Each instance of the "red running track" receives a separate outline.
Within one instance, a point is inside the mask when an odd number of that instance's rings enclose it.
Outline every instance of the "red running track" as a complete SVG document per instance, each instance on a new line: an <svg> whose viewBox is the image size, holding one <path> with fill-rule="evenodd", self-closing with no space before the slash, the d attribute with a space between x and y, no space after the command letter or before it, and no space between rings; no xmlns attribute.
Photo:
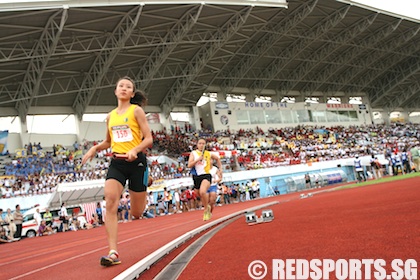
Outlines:
<svg viewBox="0 0 420 280"><path fill-rule="evenodd" d="M217 233L200 251L192 260L178 279L191 279L192 272L196 276L205 276L205 280L218 279L251 279L248 273L248 265L255 260L263 260L267 265L269 274L263 279L272 279L272 259L334 259L384 259L388 265L394 259L414 259L420 264L420 177L393 182L318 194L310 198L296 200L272 206L275 219L270 223L248 226L243 219L238 219ZM330 274L330 279L334 279L334 274ZM392 272L388 266L388 272Z"/></svg>
<svg viewBox="0 0 420 280"><path fill-rule="evenodd" d="M20 242L1 244L2 260L0 264L0 279L78 279L111 279L159 248L180 236L205 224L202 220L203 211L194 211L186 213L166 216L153 219L139 220L128 223L119 223L119 252L122 261L121 265L106 268L99 265L100 256L108 254L105 227L73 232L59 233L54 235L21 240ZM292 196L296 198L298 194L281 196L255 200L242 203L238 203L216 208L212 220L258 205L273 201L288 199Z"/></svg>
<svg viewBox="0 0 420 280"><path fill-rule="evenodd" d="M259 259L266 261L276 258L329 258L333 259L346 258L382 258L388 260L396 258L406 259L413 258L419 261L420 233L419 213L420 191L420 177L392 183L318 194L311 198L299 199L299 194L294 194L268 198L230 205L217 208L212 220L258 205L273 201L289 202L270 207L274 212L275 218L273 222L249 227L245 222L245 218L237 220L216 234L192 261L180 278L185 279L201 279L203 274L208 279L218 279L222 276L226 279L250 279L247 273L247 266L252 260ZM85 231L61 233L52 236L40 237L2 245L3 260L0 264L0 279L111 279L157 249L187 232L203 225L201 210L187 213L161 217L154 219L136 221L119 225L119 250L123 264L114 267L106 268L99 266L99 256L108 253L104 227ZM154 276L147 272L140 278L150 279Z"/></svg>

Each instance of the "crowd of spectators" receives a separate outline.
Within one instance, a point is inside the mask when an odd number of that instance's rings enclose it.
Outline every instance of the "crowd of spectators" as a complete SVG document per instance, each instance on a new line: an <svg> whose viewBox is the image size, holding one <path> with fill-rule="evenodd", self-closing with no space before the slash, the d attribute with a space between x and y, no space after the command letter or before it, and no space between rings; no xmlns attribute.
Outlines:
<svg viewBox="0 0 420 280"><path fill-rule="evenodd" d="M151 162L151 174L154 180L178 178L189 176L187 165L188 156L198 138L205 138L208 144L207 149L221 154L224 172L262 168L349 158L353 158L356 154L360 156L384 154L388 156L396 150L409 150L414 146L419 146L420 132L420 125L410 124L394 124L390 126L380 125L338 127L329 127L297 126L292 128L272 129L265 131L259 128L252 130L240 130L234 133L228 130L212 133L207 131L193 132L180 132L172 134L161 132L153 132L154 146L149 152L149 156L165 155L175 160L169 164L162 164L155 160ZM102 151L90 165L80 166L80 159L84 152L98 142L94 141L85 141L80 144L76 143L67 149L60 145L54 145L52 151L43 150L40 144L31 144L26 146L27 156L8 155L12 159L5 165L5 172L8 177L0 179L0 187L2 198L46 193L54 191L58 184L64 182L71 182L104 178L111 156L110 151Z"/></svg>

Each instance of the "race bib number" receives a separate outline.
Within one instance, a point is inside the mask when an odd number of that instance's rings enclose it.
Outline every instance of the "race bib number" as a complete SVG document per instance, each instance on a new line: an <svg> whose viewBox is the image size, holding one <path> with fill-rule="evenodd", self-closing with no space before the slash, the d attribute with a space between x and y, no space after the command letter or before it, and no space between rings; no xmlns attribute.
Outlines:
<svg viewBox="0 0 420 280"><path fill-rule="evenodd" d="M113 137L114 142L131 142L129 141L133 140L133 136L131 130L127 125L122 125L124 126L116 126L112 127L112 131Z"/></svg>

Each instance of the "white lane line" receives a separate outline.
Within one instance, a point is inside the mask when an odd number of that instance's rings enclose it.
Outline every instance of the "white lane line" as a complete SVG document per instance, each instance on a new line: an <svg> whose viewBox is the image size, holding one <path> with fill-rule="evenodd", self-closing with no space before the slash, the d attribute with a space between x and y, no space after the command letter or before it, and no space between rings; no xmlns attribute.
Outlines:
<svg viewBox="0 0 420 280"><path fill-rule="evenodd" d="M241 215L246 212L253 211L279 203L279 201L274 201L268 203L257 205L250 208L241 210L225 216L218 219L205 224L186 233L177 238L163 246L158 249L142 259L132 266L128 268L118 275L112 279L114 280L129 280L136 279L143 272L151 267L155 263L163 257L185 242L193 237L197 234L223 222L236 216Z"/></svg>
<svg viewBox="0 0 420 280"><path fill-rule="evenodd" d="M66 259L61 261L56 262L52 264L45 266L39 268L23 274L18 275L9 279L12 280L19 279L36 273L49 268L59 265L72 260L76 258L80 258L81 256L85 256L96 252L108 248L108 246L102 246L104 247L97 248L84 253L78 254L75 256ZM173 226L167 227L157 230L140 235L130 238L126 239L122 241L118 242L118 244L122 244L142 237L158 233L159 232L165 230L165 231L172 228L179 227L179 225L178 224ZM41 255L45 255L46 253L41 253L43 254L33 255L31 256L24 259L31 258L35 258ZM196 219L195 221L191 221L186 223L183 224L186 224L196 222ZM21 262L23 259L22 258L17 261ZM51 253L51 251L47 253L52 254Z"/></svg>
<svg viewBox="0 0 420 280"><path fill-rule="evenodd" d="M9 262L0 263L0 267L3 266L23 261L28 259L37 258L48 254L49 255L56 252L62 251L63 249L67 249L72 247L73 246L69 246L65 248L60 248L53 250L49 250L42 253L35 254L31 254L30 256L18 258L19 259L8 261ZM92 242L101 240L105 237L100 237L94 239L84 240L87 242L82 242L74 245L80 246L88 243L92 243ZM126 242L149 234L150 233L145 233L147 234L137 236L134 238L127 239L127 241L121 241L117 244L121 244ZM168 228L166 225L161 224L160 227L164 226L164 228L159 229L153 232L157 232L165 230ZM134 229L136 230L130 230L123 233L130 233L134 232L139 229ZM184 224L191 223L192 222L188 222ZM66 244L69 245L71 244Z"/></svg>

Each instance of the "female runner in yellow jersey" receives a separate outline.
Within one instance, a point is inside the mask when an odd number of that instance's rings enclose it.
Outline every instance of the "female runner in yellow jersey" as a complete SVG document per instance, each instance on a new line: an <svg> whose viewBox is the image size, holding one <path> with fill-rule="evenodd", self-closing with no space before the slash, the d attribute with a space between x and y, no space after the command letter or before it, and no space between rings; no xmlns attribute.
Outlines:
<svg viewBox="0 0 420 280"><path fill-rule="evenodd" d="M106 204L106 219L105 223L109 247L109 254L101 258L100 265L107 266L121 264L117 250L118 221L117 214L119 200L127 180L131 199L131 215L137 218L143 215L146 202L146 192L148 177L146 157L144 151L152 145L153 141L144 110L138 105L145 105L146 101L146 97L140 92L136 92L133 80L128 77L124 77L119 80L116 85L115 94L118 100L118 106L107 115L107 128L106 139L97 145L91 148L84 156L82 160L82 165L93 158L97 152L111 147L112 151L115 156L112 160L108 170L104 189ZM123 157L115 157L119 155Z"/></svg>
<svg viewBox="0 0 420 280"><path fill-rule="evenodd" d="M203 205L204 211L203 220L206 221L211 218L211 207L209 203L209 196L207 192L211 185L212 177L210 171L212 167L212 161L216 160L219 171L220 181L222 178L222 165L219 156L215 154L205 150L206 140L204 139L199 139L197 143L197 150L192 151L189 156L188 167L194 169L193 178L194 186L194 190L196 194L201 200Z"/></svg>

